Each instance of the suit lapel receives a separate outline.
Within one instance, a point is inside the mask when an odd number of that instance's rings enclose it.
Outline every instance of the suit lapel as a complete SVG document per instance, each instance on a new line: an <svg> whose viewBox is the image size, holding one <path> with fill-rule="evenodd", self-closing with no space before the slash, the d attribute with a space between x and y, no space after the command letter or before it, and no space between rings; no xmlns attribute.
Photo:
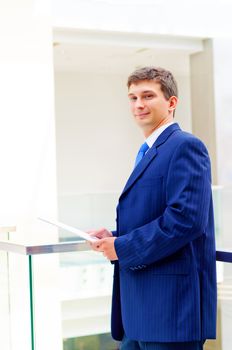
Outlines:
<svg viewBox="0 0 232 350"><path fill-rule="evenodd" d="M134 183L145 170L152 160L156 157L157 153L158 153L157 148L162 144L169 138L172 133L180 129L179 125L176 122L165 129L157 139L153 145L148 151L141 161L140 162L134 169L131 174L123 190L119 199L121 198L121 197Z"/></svg>

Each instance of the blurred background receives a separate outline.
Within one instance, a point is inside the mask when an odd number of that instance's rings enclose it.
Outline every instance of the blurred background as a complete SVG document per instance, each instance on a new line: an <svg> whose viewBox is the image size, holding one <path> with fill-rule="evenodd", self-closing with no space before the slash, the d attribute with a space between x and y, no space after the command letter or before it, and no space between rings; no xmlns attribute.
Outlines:
<svg viewBox="0 0 232 350"><path fill-rule="evenodd" d="M161 66L172 71L178 83L180 100L175 118L182 128L200 137L206 145L211 156L217 242L217 249L231 250L230 218L232 194L232 120L231 103L232 99L231 78L232 44L231 1L113 0L3 0L0 4L0 158L1 162L0 185L0 241L8 241L12 246L0 245L0 347L5 350L52 350L115 350L119 345L110 338L110 314L112 267L103 257L85 249L74 252L63 249L60 253L34 255L20 247L37 246L47 244L64 244L78 240L75 236L38 221L37 217L56 219L84 230L104 226L110 229L115 228L115 209L119 195L133 167L134 158L143 139L129 112L126 83L127 77L134 69L147 65ZM232 298L231 269L230 264L219 263L218 268L218 340L206 342L205 349L228 350L231 343ZM21 249L21 255L14 251Z"/></svg>

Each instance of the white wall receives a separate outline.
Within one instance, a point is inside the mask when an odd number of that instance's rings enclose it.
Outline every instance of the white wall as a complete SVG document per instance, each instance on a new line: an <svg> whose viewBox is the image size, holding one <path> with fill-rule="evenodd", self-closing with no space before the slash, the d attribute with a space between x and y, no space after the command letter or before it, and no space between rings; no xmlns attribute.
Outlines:
<svg viewBox="0 0 232 350"><path fill-rule="evenodd" d="M56 103L57 139L57 152L58 182L59 194L70 194L100 192L119 191L132 167L133 157L140 142L142 137L130 117L126 96L127 92L123 77L92 74L84 74L72 72L68 73L56 72L55 77Z"/></svg>

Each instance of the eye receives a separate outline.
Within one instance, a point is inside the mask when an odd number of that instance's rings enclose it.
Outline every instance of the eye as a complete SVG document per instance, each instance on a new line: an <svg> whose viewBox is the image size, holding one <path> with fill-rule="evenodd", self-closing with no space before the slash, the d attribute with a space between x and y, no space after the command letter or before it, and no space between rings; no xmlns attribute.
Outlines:
<svg viewBox="0 0 232 350"><path fill-rule="evenodd" d="M129 100L133 102L136 101L137 97L136 99L136 96L131 96L130 95Z"/></svg>
<svg viewBox="0 0 232 350"><path fill-rule="evenodd" d="M153 98L155 96L152 94L147 94L149 95L145 95L144 98L148 100Z"/></svg>

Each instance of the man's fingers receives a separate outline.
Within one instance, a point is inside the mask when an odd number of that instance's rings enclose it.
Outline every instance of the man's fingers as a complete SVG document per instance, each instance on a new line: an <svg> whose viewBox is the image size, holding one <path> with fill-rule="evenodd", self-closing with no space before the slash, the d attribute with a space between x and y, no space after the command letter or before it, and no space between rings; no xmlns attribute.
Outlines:
<svg viewBox="0 0 232 350"><path fill-rule="evenodd" d="M96 231L87 231L88 234L92 237L97 237L97 235Z"/></svg>
<svg viewBox="0 0 232 350"><path fill-rule="evenodd" d="M92 248L93 249L97 251L103 251L102 242L103 241L97 241L95 242L91 242L90 244Z"/></svg>
<svg viewBox="0 0 232 350"><path fill-rule="evenodd" d="M90 236L99 238L103 238L108 235L107 232L108 232L105 228L101 228L97 230L90 230L86 231Z"/></svg>

